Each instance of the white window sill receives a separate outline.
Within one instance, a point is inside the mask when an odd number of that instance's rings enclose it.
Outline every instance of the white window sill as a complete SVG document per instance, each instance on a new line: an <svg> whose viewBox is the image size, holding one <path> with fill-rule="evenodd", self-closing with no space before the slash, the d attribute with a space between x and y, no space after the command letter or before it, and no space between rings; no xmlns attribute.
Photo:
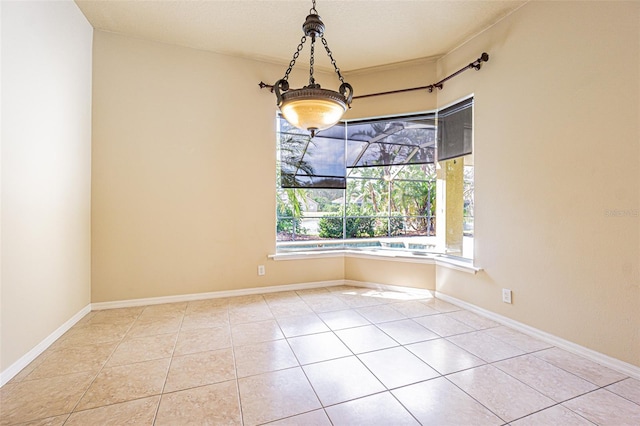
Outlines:
<svg viewBox="0 0 640 426"><path fill-rule="evenodd" d="M268 255L268 259L269 258L276 261L311 259L326 258L343 257L345 250L328 250L326 251L306 251L295 252L279 253Z"/></svg>
<svg viewBox="0 0 640 426"><path fill-rule="evenodd" d="M279 253L267 256L275 261L288 260L313 259L320 258L346 257L355 258L360 258L421 263L434 264L435 254L416 254L412 252L384 250L358 250L341 249L337 250L318 251L318 250L302 252Z"/></svg>
<svg viewBox="0 0 640 426"><path fill-rule="evenodd" d="M472 261L466 261L458 258L454 258L449 256L443 255L438 255L435 259L436 265L444 267L469 273L475 274L483 270L483 269L474 265Z"/></svg>
<svg viewBox="0 0 640 426"><path fill-rule="evenodd" d="M295 260L306 260L324 258L346 257L394 261L401 262L431 264L474 274L483 270L470 262L450 257L432 253L418 254L411 252L375 250L341 250L314 251L283 253L279 253L267 256L271 259L276 261Z"/></svg>

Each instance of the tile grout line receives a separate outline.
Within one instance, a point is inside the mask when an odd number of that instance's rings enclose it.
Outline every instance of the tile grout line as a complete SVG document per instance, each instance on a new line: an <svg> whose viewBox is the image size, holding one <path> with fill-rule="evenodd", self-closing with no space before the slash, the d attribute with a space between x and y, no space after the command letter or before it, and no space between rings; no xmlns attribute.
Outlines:
<svg viewBox="0 0 640 426"><path fill-rule="evenodd" d="M389 337L396 341L399 345L426 365L434 370L439 376L390 389L383 383L383 385L398 403L420 424L421 423L414 415L396 396L392 391L405 388L437 379L439 378L443 378L455 386L502 421L506 424L508 423L497 414L481 403L449 380L445 376L457 373L461 371L468 370L479 366L472 367L447 374L443 374L421 358L405 347L406 346L389 335ZM467 334L480 331L483 329L478 329L474 326L452 317L448 316L449 318L475 329L471 331L460 333L448 336L442 336L425 326L415 321L414 322L425 329L434 333L439 337L422 341L409 343L412 344L426 342L432 340L442 339L454 344L447 339L448 337ZM413 321L413 318L419 318L427 316L442 315L446 315L453 312L439 312L434 314L408 318L405 313L399 312L407 317L405 318ZM394 321L385 321L387 322L376 323L372 323L384 333L384 330L380 329L379 324L389 323ZM486 365L490 364L485 360L479 357L477 357L483 361L485 366ZM468 353L470 353L465 348L459 348ZM366 352L367 353L377 352L377 350ZM371 371L372 374L376 375Z"/></svg>
<svg viewBox="0 0 640 426"><path fill-rule="evenodd" d="M450 375L477 367L478 366L454 372L445 375L434 369L440 376L436 377L404 386L397 387L393 390L399 389L403 387L411 386L416 384L426 382L440 377L444 377L447 381L455 386L471 398L489 411L495 415L506 424L507 422L495 412L487 407L479 401L472 397L472 396L452 382L446 376ZM460 348L462 350L473 355L466 349L461 347L454 342L450 341L448 337L480 332L494 328L499 327L499 324L494 326L490 327L477 328L477 326L460 320L450 315L448 317L468 326L474 330L468 332L460 333L448 336L440 336L441 339L444 339ZM499 362L508 359L516 358L522 356L527 355L527 352L510 344L505 342L501 339L496 338L499 342L505 343L525 353L502 359L491 362L486 360L479 357L484 363L483 365L491 365L495 362ZM398 402L413 416L413 413L406 408L395 396L391 390L383 383L383 385L387 390L387 392L391 393ZM517 380L534 391L544 396L553 401L553 400L539 391L533 388L527 384L514 377ZM383 331L378 325L383 323L394 322L393 321L375 322L371 323L377 328L384 333L384 329ZM386 333L384 334L387 335L393 340L397 342L401 347L406 349L404 345L399 342L391 336ZM412 353L414 352L408 351L415 356L428 366L434 368L419 357ZM363 363L368 370L379 380L380 380L373 371L372 371ZM413 319L408 317L403 312L397 311L404 315L405 315L406 319ZM433 332L433 331L419 323L415 322L424 327L428 330ZM373 350L364 353L371 353L379 350ZM446 312L444 313L440 312L440 314L448 314L452 312ZM522 417L528 416L534 413L530 413ZM433 339L428 339L424 341L435 340ZM546 407L541 410L543 410L551 407ZM501 368L497 370L502 371ZM430 316L429 314L424 316ZM418 343L417 341L412 343Z"/></svg>
<svg viewBox="0 0 640 426"><path fill-rule="evenodd" d="M589 380L578 375L553 364L544 359L535 356L535 353L545 351L553 348L547 348L540 350L531 352L499 360L494 361L486 364L493 366L501 371L506 374L527 386L542 394L551 400L556 401L556 400L540 391L534 388L530 385L523 381L519 378L504 370L498 366L494 365L501 362L518 358L526 356L532 356L540 361L548 364L553 367L558 369L577 378L595 386L596 386L596 389L592 389L583 393L570 398L559 402L559 404L586 394L590 393L603 387Z"/></svg>
<svg viewBox="0 0 640 426"><path fill-rule="evenodd" d="M601 389L603 389L611 393L637 405L640 406L640 402L637 402L630 399L623 395L621 395L611 390L607 389L607 388L611 386L633 378L629 377L628 377L621 379L612 383L602 386Z"/></svg>
<svg viewBox="0 0 640 426"><path fill-rule="evenodd" d="M333 425L333 423L326 410L318 394L306 373L301 362L290 343L288 338L285 334L280 324L274 316L276 322L291 352L298 363L298 367L293 368L299 368L302 372L309 385L313 392L320 406L329 422ZM322 320L312 308L306 302L303 298L298 295L298 296L312 311L322 322ZM267 305L272 315L274 314L267 301ZM299 413L284 418L288 418L296 416L304 413ZM317 411L315 410L311 410L307 412ZM271 421L281 420L283 419L277 419Z"/></svg>
<svg viewBox="0 0 640 426"><path fill-rule="evenodd" d="M133 320L119 341L91 381L85 390L75 404L71 410L67 419L63 422L63 426L67 423L84 397L85 397L88 391L95 382L100 374L105 368L107 364L120 345L121 345L128 333L130 331L134 324L141 315L145 308L143 308L137 316ZM85 411L84 409L79 411ZM97 406L93 408L98 408Z"/></svg>
<svg viewBox="0 0 640 426"><path fill-rule="evenodd" d="M325 406L321 403L324 408L345 403L348 402L371 396L388 392L393 396L395 400L399 402L402 407L415 419L417 420L412 412L405 407L395 396L389 388L385 385L380 380L374 372L370 370L368 366L362 362L362 361L355 352L349 348L347 344L337 335L336 331L329 327L323 319L319 316L317 312L313 312L319 317L321 321L325 322L325 324L330 330L339 340L341 342L352 352L352 355L336 358L334 359L340 359L355 356L356 358L382 385L385 389L384 391L378 392L371 394L339 402L338 403ZM381 331L399 345L393 347L400 347L404 348L405 345L402 344L379 328L377 324L383 323L387 323L401 320L403 319L399 319L394 320L379 322L372 322L369 318L365 317L359 312L358 313L358 308L353 307L349 305L348 311L354 312L362 316L365 320L369 322L369 324L345 328L348 329L352 329L359 328L367 326L372 325L377 329ZM433 378L399 387L393 389L399 389L403 387L415 385L415 384L424 382L435 379L436 377ZM417 356L410 351L408 351L426 365L433 369L434 368ZM388 303L384 304L369 306L365 306L364 308L384 305L387 306L392 303ZM310 365L317 364L322 362L334 360L332 359L330 360L326 360L320 361L313 363L307 364ZM362 353L371 353L376 352L383 349L378 349L374 350L368 351ZM396 310L399 313L405 317L404 319L411 319L401 312ZM445 314L451 312L442 312L438 311L438 313L433 315ZM440 372L434 369L439 375L438 377L444 377ZM419 325L423 327L429 331L433 331L416 322ZM473 327L471 327L475 329L468 333L479 331ZM454 318L453 319L466 325L465 323ZM438 337L444 339L444 336ZM312 310L314 309L310 306L309 306ZM395 310L391 305L390 307ZM314 334L320 334L319 332ZM433 340L432 338L427 340ZM298 357L296 356L294 351L294 356ZM493 413L490 409L489 411ZM436 335L438 334L434 332ZM305 374L306 377L306 371ZM326 414L326 408L325 411ZM502 419L498 416L502 420Z"/></svg>
<svg viewBox="0 0 640 426"><path fill-rule="evenodd" d="M306 374L306 372L303 367L289 343L289 345L300 365L302 370L315 393L327 417L332 424L333 423L326 410L326 408L368 397L375 395L387 393L391 394L396 401L398 399L393 395L391 391L378 377L358 356L346 343L337 335L336 330L332 329L326 322L318 313L314 311L314 313L325 325L336 338L351 351L352 355L349 355L328 360L319 361L314 363L304 364L307 365L311 365L333 360L338 359L348 358L354 356L367 370L372 376L376 378L385 389L385 390L371 394L350 399L333 404L328 405L324 405L317 394L313 385ZM363 317L370 324L364 325L344 328L339 330L352 329L368 326L372 325L382 332L387 335L384 331L377 327L377 324L372 322L357 311L357 308L351 306L347 303L349 307L347 310L351 312L354 312ZM411 412L404 405L398 401L402 407L406 410L409 415L413 418L420 424L420 423ZM396 340L389 336L391 339L400 345L400 348L404 346ZM378 350L375 350L364 352L367 353L374 352ZM314 334L320 334L324 332L318 333L311 333ZM314 310L309 306L312 311ZM379 306L378 304L374 306ZM393 347L398 347L397 345ZM425 361L420 360L421 362Z"/></svg>
<svg viewBox="0 0 640 426"><path fill-rule="evenodd" d="M165 374L165 378L160 392L158 401L156 409L152 421L152 425L155 425L164 394L165 394L164 389L165 389L171 367L174 359L175 351L182 327L188 306L188 302L187 302L184 309L178 330L176 334L173 346L171 353L169 364L167 370Z"/></svg>
<svg viewBox="0 0 640 426"><path fill-rule="evenodd" d="M447 375L447 376L443 376L447 381L458 389L487 410L505 423L502 424L509 424L510 422L504 419L497 413L496 413L480 401L479 401L447 377L448 376L454 374L459 372L455 372ZM487 365L489 364L484 364Z"/></svg>
<svg viewBox="0 0 640 426"><path fill-rule="evenodd" d="M484 360L485 362L484 366L491 366L495 368L541 395L554 402L554 404L537 410L505 423L510 423L514 421L522 419L559 405L582 418L592 423L591 421L585 418L577 412L563 405L565 403L572 400L597 391L602 389L606 390L605 387L610 385L601 386L565 370L550 363L549 364L566 372L573 375L598 387L561 401L557 401L548 395L534 388L517 377L512 375L508 372L501 369L493 364L510 359L514 359L522 356L531 355L536 352L540 352L552 348L547 348L527 353L491 362ZM487 407L453 382L447 377L454 374L476 368L481 366L477 366L443 375L447 380L497 416L504 421L497 413ZM628 378L624 378L619 381L625 380ZM548 362L539 358L541 361Z"/></svg>
<svg viewBox="0 0 640 426"><path fill-rule="evenodd" d="M413 385L431 380L438 378L443 376L436 370L422 359L418 357L409 350L404 347L406 346L399 342L391 336L386 333L375 324L373 325L384 333L397 343L398 343L400 348L402 348L412 355L416 357L419 361L431 368L440 376L429 379L405 385L394 388L389 388L358 356L363 354L355 355L358 359L364 366L383 386L387 391L383 391L389 394L394 400L398 402L403 409L414 419L415 419L418 424L422 424L419 420L396 396L392 391L404 387L413 386ZM362 353L370 353L385 349L379 349L379 350L367 352Z"/></svg>
<svg viewBox="0 0 640 426"><path fill-rule="evenodd" d="M231 316L229 303L227 302L226 306L227 318L229 326L229 335L234 365L235 381L237 393L237 401L239 409L240 421L241 426L244 426L245 422L244 419L244 415L242 403L242 398L240 388L240 378L238 373L235 346L233 339L233 333L231 321Z"/></svg>
<svg viewBox="0 0 640 426"><path fill-rule="evenodd" d="M609 386L613 384L630 378L630 377L625 375L624 377L611 383L602 386L596 383L591 380L581 376L563 367L538 356L539 353L554 349L557 349L562 351L564 350L555 346L551 347L530 353L538 359L547 363L565 372L577 377L590 383L598 387L598 388L603 387ZM605 368L620 374L624 374L601 365L592 361L586 360L595 364L601 368ZM585 358L575 355L580 358L585 359Z"/></svg>
<svg viewBox="0 0 640 426"><path fill-rule="evenodd" d="M523 349L506 340L506 336L498 337L488 334L490 336L500 342L514 347L524 353L489 362L475 355L449 339L451 337L464 335L472 333L481 333L501 327L513 330L508 326L497 324L496 326L478 329L472 325L449 315L447 316L472 328L474 330L442 337L425 326L417 322L414 318L419 318L452 313L439 311L434 314L430 314L417 317L410 317L393 307L393 302L383 303L376 305L366 305L358 308L341 299L340 295L323 287L327 294L346 304L348 308L320 312L316 312L298 292L294 291L299 300L303 302L312 312L329 330L297 336L291 336L291 338L313 335L331 332L352 354L302 365L291 345L290 338L286 336L278 319L273 313L273 309L263 294L259 295L260 301L264 302L270 314L286 342L298 365L266 372L270 373L289 369L298 368L302 371L307 382L313 391L327 419L333 424L328 414L327 408L381 394L390 393L394 398L413 418L417 420L416 416L396 397L393 391L423 383L440 378L444 378L467 396L501 420L505 421L499 415L472 396L450 379L452 375L484 366L490 366L503 373L537 393L554 402L552 405L537 410L512 420L516 421L531 416L559 405L575 415L591 423L591 421L575 411L563 405L568 402L598 391L603 390L612 395L619 397L636 405L640 406L638 403L607 388L611 386L633 378L625 376L606 384L600 385L596 383L562 367L563 363L556 364L541 357L541 353L553 349L561 349L556 346L552 346L531 351ZM356 354L340 337L336 331L357 329L368 325L372 325L399 345L392 348L403 348L435 371L439 376L392 388L387 387L369 367L360 359L360 355L377 352L391 348L385 348L375 349ZM381 383L384 390L338 402L325 406L320 399L304 368L306 366L350 357L355 357L375 379ZM520 357L531 356L577 378L592 384L595 388L562 401L557 401L541 391L526 383L517 377L499 367L497 364L509 360L520 358ZM407 348L407 346L435 340L443 340L480 359L484 364L463 369L445 374L441 373L427 362ZM149 306L144 306L140 312L133 319L120 339L115 341L115 346L90 381L86 389L82 393L69 413L58 414L58 416L67 415L62 424L67 424L73 414L115 405L120 403L144 399L156 395L143 396L119 402L115 402L85 409L86 410L75 411L96 381L100 374L104 372L108 364L125 340L138 321ZM379 325L404 320L414 320L415 323L438 336L434 338L403 344L382 329ZM369 324L355 326L337 330L332 329L320 315L324 313L338 312L339 311L348 311L362 316ZM165 393L169 375L175 356L177 345L187 316L188 302L183 311L175 338L168 365L153 418L153 424L156 423L163 395L174 393L186 390L182 389ZM406 318L379 322L373 322L359 313L357 309L373 308L379 306L387 306L401 313ZM245 424L243 414L242 401L239 383L238 367L231 323L231 311L228 301L226 307L227 324L231 346L240 418L241 425ZM270 420L270 422L290 418L317 410L313 409L285 417L281 419ZM187 388L194 389L211 385L207 383L200 385ZM24 382L26 378L39 367L36 367L18 383ZM76 346L98 345L102 343L90 343ZM265 373L257 373L246 377L253 377ZM289 315L282 318L295 317L301 315ZM56 351L56 350L44 358L43 362ZM268 340L273 343L282 339ZM254 323L258 321L250 320L246 323ZM599 364L595 363L598 367L607 368ZM130 365L138 363L136 362L127 364ZM325 293L318 293L324 296ZM463 308L458 311L465 311ZM207 352L199 351L195 353ZM434 308L425 304L427 307ZM38 379L26 380L33 381Z"/></svg>

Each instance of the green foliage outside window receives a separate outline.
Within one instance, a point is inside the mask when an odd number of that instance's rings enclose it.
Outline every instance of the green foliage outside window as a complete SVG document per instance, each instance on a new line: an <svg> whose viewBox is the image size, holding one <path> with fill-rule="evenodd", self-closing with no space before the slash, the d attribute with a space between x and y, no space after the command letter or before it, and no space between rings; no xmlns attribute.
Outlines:
<svg viewBox="0 0 640 426"><path fill-rule="evenodd" d="M304 234L305 230L301 225L302 209L302 201L306 196L305 190L301 189L285 189L282 193L279 192L276 202L276 214L277 218L276 223L277 233L282 233L296 235Z"/></svg>
<svg viewBox="0 0 640 426"><path fill-rule="evenodd" d="M356 206L350 206L347 208L346 223L346 238L353 238L374 237L374 227L375 218L369 217L361 217L362 212ZM330 214L321 218L319 222L319 236L322 238L343 238L343 216L342 209L337 213Z"/></svg>

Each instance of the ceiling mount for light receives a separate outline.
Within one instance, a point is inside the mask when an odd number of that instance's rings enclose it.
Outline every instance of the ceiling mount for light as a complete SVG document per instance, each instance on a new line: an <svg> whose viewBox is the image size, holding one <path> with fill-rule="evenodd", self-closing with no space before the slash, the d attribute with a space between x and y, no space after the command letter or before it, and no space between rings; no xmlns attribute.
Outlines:
<svg viewBox="0 0 640 426"><path fill-rule="evenodd" d="M298 128L310 131L312 138L316 132L331 127L336 124L351 105L353 94L353 89L351 85L345 82L324 36L325 27L315 7L317 1L313 0L311 9L302 27L304 34L285 73L284 77L271 86L277 97L277 105L285 118L289 123ZM314 49L316 38L320 39L325 48L341 84L338 91L323 89L314 79ZM299 89L290 89L288 79L290 73L308 36L311 38L310 65L309 85ZM260 83L260 87L268 87L265 83Z"/></svg>

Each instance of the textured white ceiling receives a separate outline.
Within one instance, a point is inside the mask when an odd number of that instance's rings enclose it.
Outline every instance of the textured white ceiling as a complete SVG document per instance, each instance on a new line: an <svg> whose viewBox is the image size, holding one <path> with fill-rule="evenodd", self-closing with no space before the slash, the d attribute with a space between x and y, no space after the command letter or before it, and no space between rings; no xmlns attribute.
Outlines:
<svg viewBox="0 0 640 426"><path fill-rule="evenodd" d="M225 54L277 62L288 64L302 36L301 26L311 7L311 0L236 0L232 1L212 0L171 0L153 1L131 0L75 0L94 28L145 39L207 50ZM473 1L389 0L371 1L349 0L317 0L316 9L326 25L325 37L341 70L345 72L416 59L441 56L491 25L526 2L524 1L477 0ZM316 68L330 69L331 65L321 44L316 46ZM309 40L300 56L301 65L308 62Z"/></svg>

